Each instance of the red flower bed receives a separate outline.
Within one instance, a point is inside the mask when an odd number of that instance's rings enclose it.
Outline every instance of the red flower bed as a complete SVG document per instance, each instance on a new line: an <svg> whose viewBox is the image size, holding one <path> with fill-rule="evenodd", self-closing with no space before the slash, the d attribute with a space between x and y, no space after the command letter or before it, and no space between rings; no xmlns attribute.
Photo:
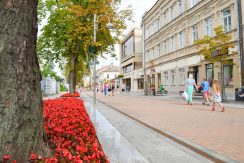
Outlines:
<svg viewBox="0 0 244 163"><path fill-rule="evenodd" d="M80 94L77 92L76 92L73 94L67 93L60 96L61 97L80 97Z"/></svg>
<svg viewBox="0 0 244 163"><path fill-rule="evenodd" d="M83 161L86 162L109 162L106 157L103 151L97 138L95 130L86 111L82 100L74 98L59 98L61 99L47 100L44 101L44 123L47 136L49 142L51 146L55 151L55 158L49 158L49 162L65 161L78 163Z"/></svg>

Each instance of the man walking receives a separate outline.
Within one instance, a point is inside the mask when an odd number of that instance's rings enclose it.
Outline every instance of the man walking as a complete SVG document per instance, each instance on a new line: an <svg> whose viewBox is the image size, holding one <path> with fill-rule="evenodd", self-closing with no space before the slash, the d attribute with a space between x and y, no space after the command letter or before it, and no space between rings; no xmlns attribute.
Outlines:
<svg viewBox="0 0 244 163"><path fill-rule="evenodd" d="M206 78L203 78L203 81L201 85L202 87L204 99L204 102L201 104L209 106L209 85L210 87L209 83Z"/></svg>

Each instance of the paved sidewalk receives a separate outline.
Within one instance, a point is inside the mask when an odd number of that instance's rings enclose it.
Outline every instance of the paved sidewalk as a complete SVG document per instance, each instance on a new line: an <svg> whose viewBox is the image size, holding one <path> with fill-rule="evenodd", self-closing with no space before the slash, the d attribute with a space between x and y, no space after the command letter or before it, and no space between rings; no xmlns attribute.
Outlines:
<svg viewBox="0 0 244 163"><path fill-rule="evenodd" d="M86 108L91 119L95 125L96 129L96 132L100 142L103 146L103 148L111 163L150 163L148 162L157 163L191 163L210 163L213 162L204 157L198 154L183 146L176 143L169 139L146 127L109 107L104 104L97 102L96 109L94 109L93 100L85 95L83 93L82 98L85 102Z"/></svg>
<svg viewBox="0 0 244 163"><path fill-rule="evenodd" d="M177 94L171 94L160 96L155 96L151 95L145 96L143 92L138 93L132 92L131 92L127 94L124 93L124 95L135 96L148 98L164 100L183 101L182 100L183 98ZM232 99L233 100L229 100L222 103L227 107L232 108L244 109L244 101L235 101ZM203 101L203 100L202 96L193 96L193 102L197 104L201 104Z"/></svg>
<svg viewBox="0 0 244 163"><path fill-rule="evenodd" d="M244 162L244 109L230 109L227 107L224 113L220 112L220 107L215 112L209 111L212 108L196 103L192 106L188 105L183 101L175 100L161 100L153 98L147 98L139 96L105 96L98 92L97 98L108 105L115 108L124 113L157 129L171 134L183 139L187 142L191 142L205 147L232 159L240 162ZM86 92L91 95L92 95L92 92Z"/></svg>

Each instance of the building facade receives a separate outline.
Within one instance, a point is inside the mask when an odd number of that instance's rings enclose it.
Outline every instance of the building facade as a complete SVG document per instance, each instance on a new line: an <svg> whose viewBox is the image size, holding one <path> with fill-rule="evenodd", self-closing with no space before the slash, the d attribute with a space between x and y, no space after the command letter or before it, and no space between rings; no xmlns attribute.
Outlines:
<svg viewBox="0 0 244 163"><path fill-rule="evenodd" d="M60 82L56 81L55 79L50 77L50 76L47 77L42 79L41 82L41 89L44 97L45 96L54 95L59 93L60 91Z"/></svg>
<svg viewBox="0 0 244 163"><path fill-rule="evenodd" d="M123 75L122 83L125 87L131 91L136 92L141 91L139 92L143 92L144 86L143 72L142 65L142 30L139 28L135 28L129 32L121 42L121 49L120 58L121 64L120 68Z"/></svg>
<svg viewBox="0 0 244 163"><path fill-rule="evenodd" d="M98 87L101 91L102 90L105 83L107 84L111 84L111 85L113 84L116 88L119 87L119 80L117 79L119 74L120 74L120 68L112 64L110 64L110 65L103 67L96 72L97 77L96 81L97 79L97 89Z"/></svg>
<svg viewBox="0 0 244 163"><path fill-rule="evenodd" d="M212 63L206 62L203 57L200 56L196 53L200 50L193 44L195 40L202 38L207 35L214 38L214 27L221 25L223 26L226 33L232 36L234 45L236 43L236 48L228 50L237 50L237 42L238 38L237 27L237 16L235 0L158 0L150 10L144 14L142 22L144 47L144 63L147 85L148 88L154 86L158 88L160 84L163 84L166 90L170 93L177 93L184 90L185 86L185 81L190 73L194 75L197 85L201 84L203 78L205 77L210 81L213 79L220 79L220 70ZM236 88L241 88L240 67L240 57L239 54L229 58L236 65L224 65L224 83L226 88L226 92L231 96L233 96Z"/></svg>

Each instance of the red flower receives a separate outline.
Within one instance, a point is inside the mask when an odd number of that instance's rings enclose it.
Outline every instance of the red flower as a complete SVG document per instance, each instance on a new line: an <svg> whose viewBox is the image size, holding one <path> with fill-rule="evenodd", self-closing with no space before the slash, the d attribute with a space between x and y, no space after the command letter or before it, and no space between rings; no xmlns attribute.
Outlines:
<svg viewBox="0 0 244 163"><path fill-rule="evenodd" d="M4 160L10 160L10 158L11 158L9 154L7 154L3 156Z"/></svg>
<svg viewBox="0 0 244 163"><path fill-rule="evenodd" d="M84 106L83 100L77 98L61 98L59 99L49 100L45 100L43 105L44 107L44 125L48 140L51 145L54 149L55 153L55 158L60 159L64 159L68 162L83 162L83 160L90 162L109 162L106 157L97 138L95 130L93 124L92 124ZM64 96L67 97L68 95Z"/></svg>
<svg viewBox="0 0 244 163"><path fill-rule="evenodd" d="M34 153L32 153L30 157L30 160L36 160L37 159L37 155Z"/></svg>

